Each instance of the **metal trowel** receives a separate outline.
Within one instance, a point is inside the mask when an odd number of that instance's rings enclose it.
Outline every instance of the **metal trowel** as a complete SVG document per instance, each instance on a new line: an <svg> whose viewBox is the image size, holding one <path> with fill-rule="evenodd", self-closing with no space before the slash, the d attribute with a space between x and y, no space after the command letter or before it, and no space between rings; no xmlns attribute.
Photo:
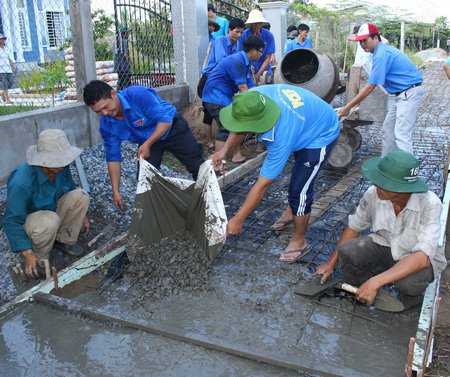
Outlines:
<svg viewBox="0 0 450 377"><path fill-rule="evenodd" d="M381 288L380 288L375 299L373 306L377 309L384 311L391 312L401 312L405 310L403 303L397 298L392 295L388 292ZM358 288L346 283L341 283L342 284L337 287L348 292L355 294Z"/></svg>

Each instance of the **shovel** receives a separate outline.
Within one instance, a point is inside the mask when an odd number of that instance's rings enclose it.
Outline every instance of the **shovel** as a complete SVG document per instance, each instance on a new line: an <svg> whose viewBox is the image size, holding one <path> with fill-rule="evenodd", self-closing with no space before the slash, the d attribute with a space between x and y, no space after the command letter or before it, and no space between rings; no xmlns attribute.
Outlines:
<svg viewBox="0 0 450 377"><path fill-rule="evenodd" d="M318 276L317 278L299 285L293 292L297 294L307 296L313 296L333 286L351 293L355 294L358 288L342 282L342 279L335 278L329 279L323 284L320 283L322 276ZM400 312L404 310L404 305L400 300L393 296L383 289L379 289L377 296L373 305L376 308L383 311L392 312Z"/></svg>
<svg viewBox="0 0 450 377"><path fill-rule="evenodd" d="M342 283L342 279L336 278L330 278L323 284L320 282L322 277L321 274L310 281L300 283L294 291L295 294L307 296L313 296L323 291L340 283Z"/></svg>
<svg viewBox="0 0 450 377"><path fill-rule="evenodd" d="M393 296L388 292L381 288L378 291L377 295L373 304L374 307L380 310L390 312L401 312L405 310L403 303L397 298ZM339 288L348 292L355 294L358 288L346 283L342 283Z"/></svg>

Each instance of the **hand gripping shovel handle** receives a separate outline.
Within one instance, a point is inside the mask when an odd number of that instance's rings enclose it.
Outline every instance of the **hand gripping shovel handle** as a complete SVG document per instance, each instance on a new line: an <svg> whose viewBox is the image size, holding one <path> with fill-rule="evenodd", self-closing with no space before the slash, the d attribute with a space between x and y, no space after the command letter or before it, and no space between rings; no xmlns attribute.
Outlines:
<svg viewBox="0 0 450 377"><path fill-rule="evenodd" d="M356 294L356 293L358 289L358 288L346 283L342 283L341 288L342 289L346 291L351 293Z"/></svg>
<svg viewBox="0 0 450 377"><path fill-rule="evenodd" d="M378 309L383 311L392 312L400 312L405 309L403 303L399 300L391 295L387 292L381 289L380 289L373 305ZM342 283L341 288L346 291L351 293L356 294L358 288L353 286L346 283Z"/></svg>

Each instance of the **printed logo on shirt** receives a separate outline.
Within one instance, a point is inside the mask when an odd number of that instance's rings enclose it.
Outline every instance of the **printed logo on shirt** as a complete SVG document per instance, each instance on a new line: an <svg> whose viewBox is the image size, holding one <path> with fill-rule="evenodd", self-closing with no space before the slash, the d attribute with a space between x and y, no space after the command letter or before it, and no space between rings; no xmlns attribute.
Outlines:
<svg viewBox="0 0 450 377"><path fill-rule="evenodd" d="M294 109L295 109L301 106L304 106L304 104L301 97L295 90L289 89L283 89L282 92L288 99L291 103Z"/></svg>
<svg viewBox="0 0 450 377"><path fill-rule="evenodd" d="M142 126L144 123L144 119L142 118L140 119L139 119L133 122L133 124L137 125L138 126Z"/></svg>
<svg viewBox="0 0 450 377"><path fill-rule="evenodd" d="M307 162L306 163L305 161L304 166L310 168L310 164L309 161Z"/></svg>

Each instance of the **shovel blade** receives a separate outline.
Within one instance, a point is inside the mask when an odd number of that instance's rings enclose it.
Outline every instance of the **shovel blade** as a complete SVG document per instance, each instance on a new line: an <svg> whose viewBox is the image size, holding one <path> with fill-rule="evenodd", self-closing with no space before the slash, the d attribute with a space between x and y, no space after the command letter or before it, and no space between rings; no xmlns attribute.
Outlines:
<svg viewBox="0 0 450 377"><path fill-rule="evenodd" d="M316 276L313 280L309 281L303 281L299 283L296 287L294 291L295 294L307 296L312 296L317 294L343 281L337 278L329 278L325 283L321 284L320 281L323 276Z"/></svg>
<svg viewBox="0 0 450 377"><path fill-rule="evenodd" d="M381 288L378 292L377 296L374 303L375 308L383 311L392 312L401 312L405 310L403 303L397 298L393 296L388 292Z"/></svg>

